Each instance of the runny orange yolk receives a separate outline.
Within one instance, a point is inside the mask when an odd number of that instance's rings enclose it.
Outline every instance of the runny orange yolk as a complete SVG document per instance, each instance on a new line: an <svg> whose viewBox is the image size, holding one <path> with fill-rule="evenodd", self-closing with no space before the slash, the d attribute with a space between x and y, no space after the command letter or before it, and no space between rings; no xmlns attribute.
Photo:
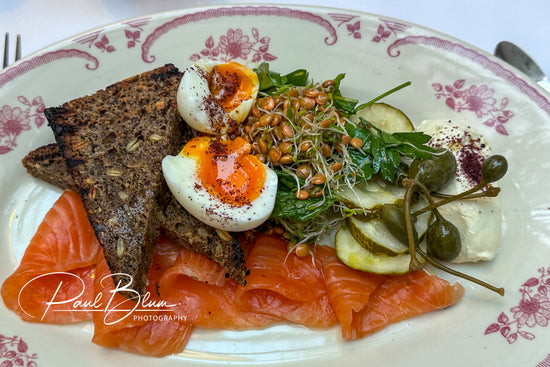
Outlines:
<svg viewBox="0 0 550 367"><path fill-rule="evenodd" d="M230 112L236 108L244 101L253 98L254 87L258 84L258 79L256 74L248 68L235 62L228 62L214 66L210 75L209 84L209 88L216 101L223 107L226 112Z"/></svg>
<svg viewBox="0 0 550 367"><path fill-rule="evenodd" d="M251 155L251 145L245 139L238 137L233 140L225 140L218 137L196 137L191 140L183 147L182 154L197 161L198 168L197 175L202 186L212 195L218 198L225 203L236 206L241 206L249 204L259 196L266 180L266 173L262 164L255 156Z"/></svg>

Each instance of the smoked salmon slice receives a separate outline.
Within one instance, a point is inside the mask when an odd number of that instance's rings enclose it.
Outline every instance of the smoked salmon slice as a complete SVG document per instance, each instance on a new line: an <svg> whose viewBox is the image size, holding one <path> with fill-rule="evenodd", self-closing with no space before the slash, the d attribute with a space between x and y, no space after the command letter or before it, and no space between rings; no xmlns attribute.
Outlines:
<svg viewBox="0 0 550 367"><path fill-rule="evenodd" d="M364 337L382 329L391 324L428 312L445 308L454 304L463 296L464 288L459 283L452 285L445 280L421 270L399 276L383 276L357 271L338 264L339 260L332 260L326 264L327 287L330 298L342 327L342 337L347 340L352 340Z"/></svg>
<svg viewBox="0 0 550 367"><path fill-rule="evenodd" d="M5 305L24 320L34 322L61 323L72 323L91 319L92 313L85 309L79 310L74 302L90 302L93 298L94 268L101 248L90 225L84 208L78 195L67 189L57 200L47 213L30 242L17 269L2 284L1 292Z"/></svg>
<svg viewBox="0 0 550 367"><path fill-rule="evenodd" d="M323 264L327 293L336 314L342 330L342 336L347 340L357 339L361 330L355 327L356 320L369 302L371 294L384 283L387 277L383 275L372 274L350 268L339 260L336 256L327 259Z"/></svg>
<svg viewBox="0 0 550 367"><path fill-rule="evenodd" d="M254 327L263 327L273 323L274 319L265 315L256 314L244 311L238 308L235 299L236 290L241 286L231 279L226 278L226 271L216 263L202 255L182 249L174 265L163 274L159 283L159 292L163 299L173 305L174 312L195 325L210 328L238 330Z"/></svg>
<svg viewBox="0 0 550 367"><path fill-rule="evenodd" d="M116 291L126 284L114 284L112 276L106 261L102 256L96 267L96 280L94 285L96 296L100 295L100 304L93 316L94 324L94 334L92 340L95 344L150 356L161 357L181 352L187 343L194 327L183 318L176 315L169 305L161 299L157 292L157 288L160 276L163 272L162 267L173 258L173 252L175 248L164 243L159 251L153 257L148 284L144 295L139 295L133 300L124 297Z"/></svg>
<svg viewBox="0 0 550 367"><path fill-rule="evenodd" d="M326 327L336 324L336 318L325 291L322 267L318 264L323 251L319 250L319 255L308 259L301 259L287 252L286 242L273 237L259 236L247 258L247 268L251 271L244 287L225 277L225 270L217 264L201 255L182 249L173 267L167 270L161 277L159 291L162 298L175 305L174 311L196 326L236 330L263 327L279 322L287 321L311 327ZM331 249L330 254L335 254Z"/></svg>
<svg viewBox="0 0 550 367"><path fill-rule="evenodd" d="M263 314L280 320L299 324L309 327L328 327L336 324L337 320L326 293L322 264L323 258L334 254L333 249L325 246L315 246L311 255L305 258L301 258L292 253L288 252L286 242L279 238L270 236L259 236L246 261L247 267L250 271L246 285L237 290L236 301L240 308L245 311L257 314Z"/></svg>
<svg viewBox="0 0 550 367"><path fill-rule="evenodd" d="M365 308L354 321L354 325L359 331L357 337L362 337L380 330L390 324L414 317L427 312L446 308L456 303L462 296L464 292L463 286L458 283L452 285L447 281L436 276L428 274L423 269L400 276L391 276L378 288L371 295L369 302Z"/></svg>

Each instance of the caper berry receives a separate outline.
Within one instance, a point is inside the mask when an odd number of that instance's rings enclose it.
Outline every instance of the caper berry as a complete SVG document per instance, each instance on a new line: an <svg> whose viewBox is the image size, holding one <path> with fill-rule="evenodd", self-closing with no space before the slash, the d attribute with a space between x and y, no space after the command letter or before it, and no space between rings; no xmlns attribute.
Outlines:
<svg viewBox="0 0 550 367"><path fill-rule="evenodd" d="M427 254L443 261L452 261L458 256L461 250L461 242L459 230L455 225L440 216L436 216L436 219L428 228L426 236Z"/></svg>
<svg viewBox="0 0 550 367"><path fill-rule="evenodd" d="M429 192L434 192L446 186L456 175L457 164L454 155L448 150L441 148L436 148L435 152L429 159L421 159L415 158L411 164L409 170L409 178L418 180L420 182L427 188Z"/></svg>
<svg viewBox="0 0 550 367"><path fill-rule="evenodd" d="M382 208L380 217L382 222L388 230L397 239L404 244L408 244L408 237L404 212L404 208L402 206L395 204L384 204ZM413 235L415 243L419 242L418 241L418 235L413 224Z"/></svg>
<svg viewBox="0 0 550 367"><path fill-rule="evenodd" d="M501 155L492 155L485 159L482 166L482 179L484 183L489 183L497 181L503 177L506 173L508 168L508 164L506 158Z"/></svg>

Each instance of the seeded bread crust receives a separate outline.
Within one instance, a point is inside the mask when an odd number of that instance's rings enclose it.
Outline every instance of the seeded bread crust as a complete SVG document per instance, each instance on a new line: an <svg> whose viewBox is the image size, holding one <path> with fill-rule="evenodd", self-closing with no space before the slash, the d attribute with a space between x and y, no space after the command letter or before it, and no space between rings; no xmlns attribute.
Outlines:
<svg viewBox="0 0 550 367"><path fill-rule="evenodd" d="M167 187L162 175L161 164L162 158L169 154L177 154L181 147L183 123L178 114L175 97L181 74L172 64L123 80L93 94L70 101L59 107L45 109L45 114L88 214L89 220L102 247L116 285L120 284L143 294L147 281L147 275L158 235L160 213L164 210Z"/></svg>
<svg viewBox="0 0 550 367"><path fill-rule="evenodd" d="M201 222L187 212L177 201L173 195L163 215L160 219L162 229L167 236L175 243L187 249L204 255L208 258L214 260L226 270L226 276L231 278L241 285L246 285L246 276L250 273L245 264L245 256L240 243L235 234L223 233L219 233L213 228Z"/></svg>
<svg viewBox="0 0 550 367"><path fill-rule="evenodd" d="M69 189L78 193L78 189L75 184L57 144L53 143L38 148L31 151L23 158L22 163L29 174L35 177L62 189Z"/></svg>

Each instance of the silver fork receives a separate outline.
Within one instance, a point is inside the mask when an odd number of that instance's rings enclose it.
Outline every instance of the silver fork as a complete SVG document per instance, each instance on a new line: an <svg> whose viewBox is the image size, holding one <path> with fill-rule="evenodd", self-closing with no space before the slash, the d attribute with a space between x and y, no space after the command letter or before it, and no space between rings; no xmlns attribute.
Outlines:
<svg viewBox="0 0 550 367"><path fill-rule="evenodd" d="M10 36L8 32L5 33L4 43L3 64L2 68L6 68L9 64L9 44ZM15 57L14 61L20 60L21 56L21 36L19 33L16 37Z"/></svg>

